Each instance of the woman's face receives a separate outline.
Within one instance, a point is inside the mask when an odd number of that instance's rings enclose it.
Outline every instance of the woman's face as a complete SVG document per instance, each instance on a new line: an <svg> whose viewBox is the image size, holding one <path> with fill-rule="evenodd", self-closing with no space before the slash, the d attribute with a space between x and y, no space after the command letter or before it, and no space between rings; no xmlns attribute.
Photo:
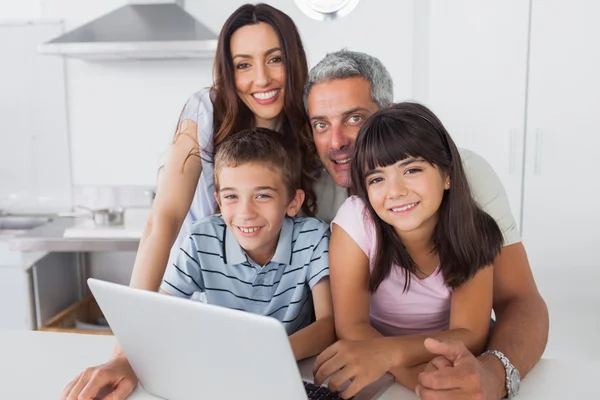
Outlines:
<svg viewBox="0 0 600 400"><path fill-rule="evenodd" d="M261 22L257 24L243 26L233 33L230 44L237 94L253 113L255 117L255 123L257 127L276 129L283 109L284 101L284 89L286 76L281 47L278 37L274 29L268 24Z"/></svg>

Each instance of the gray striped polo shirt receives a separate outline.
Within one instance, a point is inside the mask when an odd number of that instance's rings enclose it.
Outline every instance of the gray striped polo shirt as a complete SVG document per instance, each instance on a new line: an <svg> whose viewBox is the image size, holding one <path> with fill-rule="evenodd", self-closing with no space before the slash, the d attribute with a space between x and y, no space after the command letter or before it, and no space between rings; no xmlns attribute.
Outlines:
<svg viewBox="0 0 600 400"><path fill-rule="evenodd" d="M329 276L328 253L330 232L328 224L314 218L284 218L275 254L267 265L261 266L248 257L224 222L219 214L201 219L192 225L188 239L184 241L178 255L166 270L161 289L172 295L199 300L211 304L273 317L282 322L289 335L309 325L314 319L311 289L324 277Z"/></svg>

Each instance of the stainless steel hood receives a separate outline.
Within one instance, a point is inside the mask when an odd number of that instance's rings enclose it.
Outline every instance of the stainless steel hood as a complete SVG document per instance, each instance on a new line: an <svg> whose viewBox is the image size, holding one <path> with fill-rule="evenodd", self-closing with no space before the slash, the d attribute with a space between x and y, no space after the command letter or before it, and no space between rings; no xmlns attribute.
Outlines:
<svg viewBox="0 0 600 400"><path fill-rule="evenodd" d="M89 60L157 59L174 58L213 58L217 45L217 35L195 19L176 3L166 0L158 4L128 4L39 46L38 51L45 54L61 55Z"/></svg>

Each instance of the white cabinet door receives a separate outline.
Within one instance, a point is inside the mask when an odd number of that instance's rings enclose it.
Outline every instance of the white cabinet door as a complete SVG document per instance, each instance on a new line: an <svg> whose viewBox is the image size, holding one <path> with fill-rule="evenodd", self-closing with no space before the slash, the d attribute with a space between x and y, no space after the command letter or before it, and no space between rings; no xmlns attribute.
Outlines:
<svg viewBox="0 0 600 400"><path fill-rule="evenodd" d="M414 96L416 100L429 106L440 118L458 146L470 149L480 154L491 164L505 186L515 219L519 222L521 208L523 147L525 123L525 106L529 12L529 2L524 0L485 1L479 0L438 0L420 1L416 5L414 67Z"/></svg>
<svg viewBox="0 0 600 400"><path fill-rule="evenodd" d="M600 2L593 0L533 0L532 10L527 127L523 220L523 237L533 269L556 267L600 267L598 249L600 239L600 86Z"/></svg>
<svg viewBox="0 0 600 400"><path fill-rule="evenodd" d="M69 143L67 128L67 116L64 60L60 57L39 54L37 50L38 45L63 33L62 23L49 21L25 22L0 21L0 208L13 212L63 212L71 209L71 177Z"/></svg>

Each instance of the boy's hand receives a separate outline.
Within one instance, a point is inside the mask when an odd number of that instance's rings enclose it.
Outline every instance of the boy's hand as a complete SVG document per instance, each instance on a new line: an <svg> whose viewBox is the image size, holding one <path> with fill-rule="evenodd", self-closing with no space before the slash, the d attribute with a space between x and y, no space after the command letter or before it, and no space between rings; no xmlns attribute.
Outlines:
<svg viewBox="0 0 600 400"><path fill-rule="evenodd" d="M339 391L346 383L351 382L341 393L341 397L348 398L354 396L363 388L379 379L392 367L390 358L384 341L380 338L360 341L340 340L321 353L315 361L314 372L315 384L320 385L330 376L330 380L328 386L330 390Z"/></svg>
<svg viewBox="0 0 600 400"><path fill-rule="evenodd" d="M61 395L61 400L92 400L99 396L100 391L107 394L102 398L105 400L123 400L132 393L138 382L138 380L129 363L124 356L119 356L104 364L97 366L88 368L81 373L72 381L66 386ZM102 389L108 388L107 393Z"/></svg>

